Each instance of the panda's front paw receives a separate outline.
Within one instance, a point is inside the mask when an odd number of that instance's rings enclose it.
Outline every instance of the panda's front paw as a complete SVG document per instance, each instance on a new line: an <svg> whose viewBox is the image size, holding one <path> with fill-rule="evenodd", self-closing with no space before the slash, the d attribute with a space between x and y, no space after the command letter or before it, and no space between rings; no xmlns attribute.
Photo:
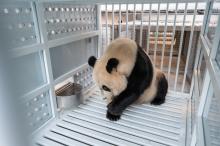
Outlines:
<svg viewBox="0 0 220 146"><path fill-rule="evenodd" d="M122 108L118 105L114 106L112 103L112 102L107 105L108 112L109 112L114 115L121 115L123 111Z"/></svg>
<svg viewBox="0 0 220 146"><path fill-rule="evenodd" d="M120 119L121 115L114 115L112 114L108 111L107 110L106 118L112 121L116 121Z"/></svg>

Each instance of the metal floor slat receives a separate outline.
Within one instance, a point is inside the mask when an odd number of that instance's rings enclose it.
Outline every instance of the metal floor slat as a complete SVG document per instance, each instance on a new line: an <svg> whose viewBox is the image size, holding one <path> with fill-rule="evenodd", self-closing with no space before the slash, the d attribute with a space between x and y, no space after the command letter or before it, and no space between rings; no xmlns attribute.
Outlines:
<svg viewBox="0 0 220 146"><path fill-rule="evenodd" d="M136 115L140 114L142 116L146 115L147 116L151 116L153 118L158 118L162 120L165 120L177 123L179 123L180 118L179 118L168 116L161 114L160 113L160 117L156 116L155 113L150 112L146 112L143 110L144 111L140 110L136 110L135 107L138 107L136 106L134 107L129 107L125 110L127 111L126 114ZM98 108L101 107L105 109L106 109L106 104L103 102L91 101L91 104L90 105L98 107ZM136 112L135 113L135 114L132 113Z"/></svg>
<svg viewBox="0 0 220 146"><path fill-rule="evenodd" d="M122 119L127 120L125 121L136 122L140 122L138 123L143 122L140 124L146 125L146 126L154 128L154 130L158 129L170 132L176 134L178 134L178 132L176 132L178 129L178 127L174 127L173 125L169 125L162 123L164 122L159 122L151 119L146 115L143 114L141 115L138 114L140 113L128 114L129 111L127 109L122 118ZM135 118L141 119L139 121L135 120L137 121L130 121L134 119Z"/></svg>
<svg viewBox="0 0 220 146"><path fill-rule="evenodd" d="M152 120L150 121L158 121L158 123L164 123L166 125L173 126L171 127L179 128L181 127L180 122L170 121L168 120L170 119L164 119L160 117L156 117L155 115L148 115L144 117L139 115L138 113L126 111L124 114L124 116L122 118L128 119L129 121L129 119L133 121L144 123L146 117L150 119ZM88 110L99 113L106 115L105 114L106 109L103 107L98 107L91 104L87 106L81 106L81 108L85 110Z"/></svg>
<svg viewBox="0 0 220 146"><path fill-rule="evenodd" d="M130 146L142 145L151 146L181 146L185 145L186 120L187 114L187 99L181 98L177 98L168 96L165 104L161 106L155 106L147 104L139 105L132 105L127 108L124 112L120 120L115 122L106 119L106 103L100 95L100 91L95 91L87 101L86 104L82 104L77 108L73 110L69 111L63 116L59 119L56 120L54 124L50 125L46 130L35 138L35 145L52 146L61 146L65 145L72 146L81 146L88 145L107 146L111 145Z"/></svg>

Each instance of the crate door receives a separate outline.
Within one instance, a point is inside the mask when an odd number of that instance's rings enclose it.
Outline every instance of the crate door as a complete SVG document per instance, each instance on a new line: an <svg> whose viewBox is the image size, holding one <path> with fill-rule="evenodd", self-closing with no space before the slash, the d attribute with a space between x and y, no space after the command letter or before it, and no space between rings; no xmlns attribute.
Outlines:
<svg viewBox="0 0 220 146"><path fill-rule="evenodd" d="M219 14L220 2L218 1L212 1L207 3L207 7L206 14L204 20L204 27L201 34L200 39L201 46L204 57L206 68L206 72L205 77L202 88L200 97L201 99L199 105L198 113L197 132L197 140L196 145L203 146L215 146L220 145L220 96L219 98L220 92L220 36L220 12Z"/></svg>

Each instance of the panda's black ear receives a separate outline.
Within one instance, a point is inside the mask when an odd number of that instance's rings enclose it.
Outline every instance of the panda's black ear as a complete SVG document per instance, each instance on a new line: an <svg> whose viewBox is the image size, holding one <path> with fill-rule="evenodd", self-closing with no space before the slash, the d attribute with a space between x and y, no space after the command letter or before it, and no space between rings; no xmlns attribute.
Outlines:
<svg viewBox="0 0 220 146"><path fill-rule="evenodd" d="M94 67L95 64L97 59L96 58L95 56L91 56L88 60L88 64L92 67Z"/></svg>
<svg viewBox="0 0 220 146"><path fill-rule="evenodd" d="M114 67L115 69L119 63L119 60L115 58L110 58L108 61L107 66L106 64L106 69L108 73L111 73Z"/></svg>

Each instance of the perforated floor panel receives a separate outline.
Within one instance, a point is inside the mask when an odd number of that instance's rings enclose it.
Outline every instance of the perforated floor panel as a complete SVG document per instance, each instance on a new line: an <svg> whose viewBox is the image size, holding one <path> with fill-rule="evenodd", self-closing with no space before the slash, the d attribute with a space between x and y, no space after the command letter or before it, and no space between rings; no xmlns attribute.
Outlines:
<svg viewBox="0 0 220 146"><path fill-rule="evenodd" d="M123 114L120 120L116 122L109 121L105 116L106 112L106 103L101 97L98 91L95 91L90 97L86 103L87 104L80 105L78 108L68 112L61 118L56 120L35 138L34 145L53 146L78 146L91 145L108 146L112 145L129 146L143 145L150 146L163 146L167 145L172 146L181 146L185 145L186 124L187 110L187 99L172 97L168 96L165 104L159 106L155 106L147 104L139 105L133 105L128 108Z"/></svg>

